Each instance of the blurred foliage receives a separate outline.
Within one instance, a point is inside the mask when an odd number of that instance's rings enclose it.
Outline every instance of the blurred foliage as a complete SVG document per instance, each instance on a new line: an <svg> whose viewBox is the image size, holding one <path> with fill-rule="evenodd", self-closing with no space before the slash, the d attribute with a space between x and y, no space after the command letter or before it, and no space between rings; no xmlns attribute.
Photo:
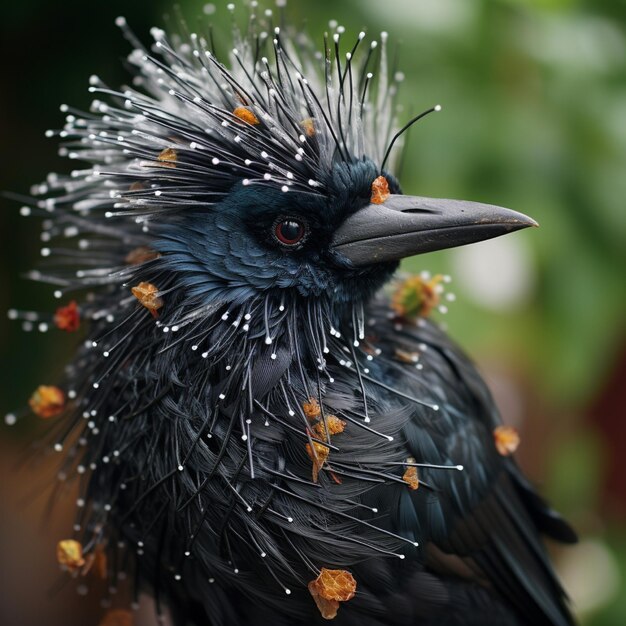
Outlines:
<svg viewBox="0 0 626 626"><path fill-rule="evenodd" d="M428 118L411 129L400 178L406 193L477 200L507 206L534 216L542 229L517 233L519 255L529 281L507 305L491 306L472 287L474 280L453 284L458 293L446 320L451 333L476 357L507 363L538 397L544 418L551 415L568 436L557 437L556 425L538 425L552 436L542 473L549 492L558 505L578 521L600 509L599 493L605 470L603 440L582 418L601 391L620 351L624 351L624 254L626 244L626 3L609 0L384 0L292 0L287 10L291 22L303 23L313 35L322 33L331 17L346 25L349 38L363 26L370 32L389 31L392 45L399 41L398 66L407 77L401 94L401 120L440 102L444 111ZM88 107L87 78L94 72L114 87L128 80L120 61L129 49L112 23L121 12L144 42L150 25L163 23L162 16L172 9L169 1L87 3L71 0L60 4L42 0L25 0L3 5L1 31L4 95L0 102L0 116L3 144L2 189L23 193L49 171L66 171L69 166L57 157L54 142L44 141L43 130L63 124L57 105L67 101L80 108ZM52 308L51 294L19 280L18 275L33 265L38 253L36 224L18 219L15 203L0 211L2 307ZM4 364L11 364L0 381L0 410L13 408L33 385L64 362L56 337L24 335L3 321L0 327ZM191 29L212 20L217 41L227 44L230 18L223 2L216 2L216 13L207 19L203 1L178 0ZM458 273L468 262L464 252L449 251L409 260L407 269ZM626 623L626 593L621 593L605 608L587 617L586 623L600 626ZM606 535L624 580L626 576L626 533L607 522L594 529ZM513 259L494 260L475 280L485 282L506 276ZM16 429L27 437L28 425Z"/></svg>

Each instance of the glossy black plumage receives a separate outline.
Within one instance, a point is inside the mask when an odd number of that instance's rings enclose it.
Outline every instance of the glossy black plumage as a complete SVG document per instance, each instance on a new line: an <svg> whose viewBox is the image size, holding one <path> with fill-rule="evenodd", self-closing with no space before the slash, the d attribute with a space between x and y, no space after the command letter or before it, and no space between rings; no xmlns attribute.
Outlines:
<svg viewBox="0 0 626 626"><path fill-rule="evenodd" d="M373 333L381 353L380 378L401 392L413 394L422 387L437 391L428 397L443 401L437 416L433 418L432 411L373 385L366 385L373 406L385 401L405 419L402 434L406 447L404 454L414 456L417 461L438 464L462 463L465 471L420 470L420 477L427 486L412 492L401 484L376 487L363 498L363 503L377 508L383 514L366 516L394 532L421 542L418 550L409 550L405 562L374 558L351 568L359 582L359 592L349 609L343 607L335 623L342 625L468 624L572 624L562 590L556 581L538 532L543 531L555 539L568 542L576 540L571 530L534 492L512 459L504 459L494 450L492 430L500 421L487 389L469 360L432 323L404 324L401 331L389 317L385 302L373 306ZM216 603L237 608L224 614L224 623L251 623L304 624L323 623L305 593L296 592L302 605L285 621L274 611L249 598L247 592L240 596L228 592ZM419 352L423 369L418 372L413 365L400 362L393 356L398 348ZM349 372L343 383L358 395L357 378ZM347 404L345 395L336 400L330 394L329 407ZM372 424L380 421L373 413Z"/></svg>
<svg viewBox="0 0 626 626"><path fill-rule="evenodd" d="M81 235L76 250L56 246L45 253L60 264L37 277L56 286L59 299L79 291L86 336L61 382L68 401L53 428L54 447L63 454L61 477L78 480L80 493L73 537L87 553L107 552L110 589L128 578L172 611L177 626L290 625L324 623L307 587L323 568L350 572L356 582L356 596L342 601L335 622L338 626L568 625L573 622L539 534L575 541L573 531L536 495L511 458L497 453L493 432L501 421L480 375L433 321L392 308L386 288L401 257L487 238L536 224L530 218L492 205L402 196L398 181L382 167L395 140L394 103L396 84L388 80L384 34L376 63L373 43L360 63L355 57L363 32L344 63L339 54L340 32L334 34L335 52L316 57L308 40L274 27L270 46L266 27L252 18L247 36L235 29L230 69L221 64L202 36L172 43L157 29L153 57L119 22L137 49L129 56L139 79L136 88L113 93L96 78L92 90L111 102L96 101L94 115L73 114L61 136L69 140L70 157L87 161L88 169L49 179L35 212L54 215L43 223L49 241ZM369 95L372 65L379 71L376 98ZM411 490L404 473L416 467L419 488ZM261 55L265 45L275 55L273 63ZM344 424L331 434L330 416Z"/></svg>

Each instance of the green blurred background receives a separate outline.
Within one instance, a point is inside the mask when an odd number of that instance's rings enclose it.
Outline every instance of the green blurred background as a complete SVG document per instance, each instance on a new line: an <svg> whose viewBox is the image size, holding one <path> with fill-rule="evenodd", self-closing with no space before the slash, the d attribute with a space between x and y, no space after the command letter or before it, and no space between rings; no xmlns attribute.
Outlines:
<svg viewBox="0 0 626 626"><path fill-rule="evenodd" d="M406 269L451 273L456 297L443 321L483 368L507 420L523 433L519 457L526 471L581 533L581 545L564 551L555 546L555 559L583 623L590 626L626 625L626 472L620 462L626 453L626 360L624 264L626 245L626 2L604 0L290 0L286 14L320 40L332 17L347 27L348 41L363 27L373 36L385 29L405 79L400 100L406 117L440 102L444 111L419 123L411 132L400 178L406 193L468 199L500 204L532 215L542 228L466 248L409 260ZM128 80L122 62L129 49L113 23L120 13L145 42L151 25L164 25L164 15L173 11L170 0L154 0L150 3L23 0L2 5L0 31L2 74L0 105L0 189L25 194L50 171L68 172L71 165L56 155L55 141L44 139L44 131L64 124L58 106L64 101L84 110L89 106L88 77L94 72L114 87ZM0 320L0 413L22 406L36 384L53 380L67 355L67 345L58 334L23 333L18 323ZM0 216L0 307L53 311L52 291L19 277L39 261L38 224L18 216L19 203L4 200ZM35 528L33 509L5 505L0 511L1 578L31 581L32 588L24 593L15 582L0 593L0 622L22 626L19 604L45 594L31 576L42 560L53 569L53 553L42 540L20 528L21 539L48 551L28 558L14 555L16 526ZM32 477L16 477L8 469L35 431L34 418L10 428L0 426L0 448L3 501L28 490ZM229 18L224 2L178 1L191 29L210 20L215 24L218 43L228 44ZM50 625L54 618L45 599L37 602Z"/></svg>

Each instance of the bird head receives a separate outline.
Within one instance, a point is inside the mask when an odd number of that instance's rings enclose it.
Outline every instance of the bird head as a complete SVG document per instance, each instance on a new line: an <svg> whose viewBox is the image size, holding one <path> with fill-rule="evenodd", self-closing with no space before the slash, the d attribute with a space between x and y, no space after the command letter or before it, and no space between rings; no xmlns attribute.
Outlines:
<svg viewBox="0 0 626 626"><path fill-rule="evenodd" d="M71 115L61 135L74 141L65 151L71 158L86 160L92 167L74 172L69 180L58 177L49 187L61 193L40 203L46 208L54 208L87 242L105 235L125 244L110 247L112 265L119 264L132 246L148 247L160 257L99 279L99 284L126 279L125 286L148 279L161 292L184 289L184 296L199 306L239 304L258 296L295 297L331 296L335 304L367 299L390 277L400 258L481 240L534 224L530 218L506 209L477 203L404 196L392 173L392 147L420 114L398 131L395 121L397 84L388 78L384 34L359 58L365 33L361 33L343 65L339 53L339 34L334 36L335 54L315 55L308 41L275 28L270 46L267 26L254 22L247 38L241 35L226 64L218 60L207 41L193 33L189 42L168 39L163 31L153 28L153 50L138 48L128 58L136 73L135 87L114 93L95 76L90 91L108 97L108 101L95 100L90 116ZM258 52L269 45L273 63Z"/></svg>
<svg viewBox="0 0 626 626"><path fill-rule="evenodd" d="M352 162L336 162L321 183L327 191L323 194L296 192L286 193L270 185L258 186L237 182L214 210L186 212L156 231L154 247L163 254L168 263L177 263L184 269L184 280L191 280L190 293L206 299L218 298L233 303L239 303L270 292L276 293L291 292L303 297L318 297L327 293L338 303L354 300L374 291L391 275L397 264L396 259L390 258L379 261L373 257L369 263L353 262L353 250L340 250L350 246L343 241L370 204L372 182L377 176L377 168L373 161L365 159ZM398 182L389 174L387 178L393 189L399 191Z"/></svg>
<svg viewBox="0 0 626 626"><path fill-rule="evenodd" d="M157 240L153 245L168 261L184 268L184 280L190 280L190 294L239 303L262 294L290 290L304 297L317 297L327 293L338 303L368 298L389 278L402 258L418 254L482 240L535 224L532 220L514 211L478 203L415 197L401 194L398 182L392 175L379 176L377 166L370 158L356 161L335 163L323 182L327 194L286 193L272 186L253 186L238 181L213 211L189 211L157 230ZM373 187L380 179L389 190L385 197L373 202Z"/></svg>

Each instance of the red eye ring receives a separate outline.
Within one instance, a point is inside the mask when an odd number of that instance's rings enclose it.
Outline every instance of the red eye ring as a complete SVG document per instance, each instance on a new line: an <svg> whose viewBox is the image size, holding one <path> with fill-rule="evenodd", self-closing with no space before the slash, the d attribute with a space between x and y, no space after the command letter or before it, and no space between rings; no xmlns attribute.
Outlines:
<svg viewBox="0 0 626 626"><path fill-rule="evenodd" d="M274 235L279 242L285 246L292 247L297 245L302 242L305 237L307 231L305 225L300 221L294 218L280 218L274 225Z"/></svg>

